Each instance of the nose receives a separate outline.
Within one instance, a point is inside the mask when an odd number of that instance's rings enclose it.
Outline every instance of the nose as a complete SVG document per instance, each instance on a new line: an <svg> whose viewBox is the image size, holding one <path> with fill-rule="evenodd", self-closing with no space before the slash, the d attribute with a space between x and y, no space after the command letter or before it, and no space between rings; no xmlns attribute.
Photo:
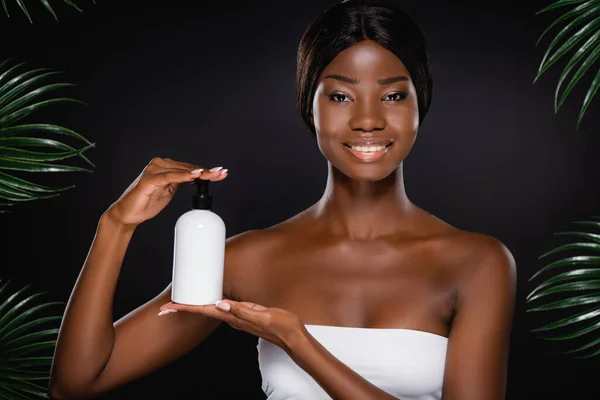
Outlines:
<svg viewBox="0 0 600 400"><path fill-rule="evenodd" d="M350 126L353 131L359 131L370 132L384 129L386 124L385 117L380 105L369 102L365 102L361 104L355 103L350 121Z"/></svg>

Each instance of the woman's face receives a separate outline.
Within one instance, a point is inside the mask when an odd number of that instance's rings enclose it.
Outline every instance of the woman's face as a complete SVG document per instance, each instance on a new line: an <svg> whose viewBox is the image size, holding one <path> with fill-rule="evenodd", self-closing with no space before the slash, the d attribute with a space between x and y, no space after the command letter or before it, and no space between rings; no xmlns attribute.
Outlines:
<svg viewBox="0 0 600 400"><path fill-rule="evenodd" d="M326 67L320 77L312 105L312 113L319 149L325 157L333 166L352 179L374 181L384 179L399 166L408 154L413 145L418 130L419 118L416 92L407 70L398 57L377 43L367 39L343 51Z"/></svg>

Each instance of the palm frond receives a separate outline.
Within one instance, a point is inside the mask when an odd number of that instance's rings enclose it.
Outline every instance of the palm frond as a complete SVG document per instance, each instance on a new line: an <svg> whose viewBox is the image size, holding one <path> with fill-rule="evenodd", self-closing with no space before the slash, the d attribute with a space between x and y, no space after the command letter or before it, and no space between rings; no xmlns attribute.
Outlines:
<svg viewBox="0 0 600 400"><path fill-rule="evenodd" d="M82 103L77 100L61 97L46 99L39 98L57 90L73 86L72 84L59 82L46 84L44 80L55 76L61 72L43 68L20 72L21 64L11 66L8 60L0 63L0 208L24 202L49 198L58 196L61 192L73 188L73 185L60 188L47 187L15 175L15 173L68 172L92 172L87 168L57 163L74 157L80 158L91 167L95 166L83 153L96 145L80 134L70 129L58 125L38 123L18 123L23 119L35 114L39 110L53 105L70 102ZM77 148L55 139L33 136L38 135L55 135L85 143L81 147ZM1 208L0 212L7 212Z"/></svg>
<svg viewBox="0 0 600 400"><path fill-rule="evenodd" d="M557 33L547 48L540 64L534 83L551 67L570 52L576 50L563 69L556 86L554 104L556 114L576 85L592 67L596 65L600 55L600 0L559 0L541 10L537 14L546 12L567 6L575 6L571 10L567 11L553 22L541 35L536 45L540 43L541 39L553 28L563 25L562 29ZM580 111L577 122L577 130L600 85L600 71L593 80L587 92Z"/></svg>
<svg viewBox="0 0 600 400"><path fill-rule="evenodd" d="M600 256L597 255L600 250L600 234L584 231L558 232L557 236L575 237L579 240L586 240L561 245L545 253L540 258L562 254L559 259L548 263L544 266L529 279L532 280L544 273L560 268L568 269L547 278L536 286L529 294L526 299L528 304L537 301L542 301L541 305L528 307L527 312L566 312L568 315L531 331L536 332L553 332L565 330L568 332L543 336L543 339L554 341L566 341L576 339L587 338L589 334L600 329L600 267ZM593 336L584 345L562 352L572 357L579 358L594 357L600 354L600 341ZM573 221L576 224L600 231L600 221ZM570 311L583 309L583 311Z"/></svg>
<svg viewBox="0 0 600 400"><path fill-rule="evenodd" d="M47 391L47 384L52 357L44 354L51 354L56 343L57 327L42 329L43 325L55 324L63 318L56 315L40 316L40 312L56 306L64 306L64 302L40 302L39 298L45 293L36 293L25 297L28 286L11 293L7 290L10 281L4 282L0 281L0 399L30 399L35 397L48 398ZM45 385L37 384L41 380Z"/></svg>
<svg viewBox="0 0 600 400"><path fill-rule="evenodd" d="M30 13L23 0L0 0L7 17L11 17L8 8L7 3L14 2L18 6L28 19L30 23L33 23ZM38 0L44 7L52 16L58 23L58 17L55 12L48 0ZM83 11L74 1L68 0L62 0L62 2L68 5L78 11L83 13ZM95 0L90 1L95 4Z"/></svg>

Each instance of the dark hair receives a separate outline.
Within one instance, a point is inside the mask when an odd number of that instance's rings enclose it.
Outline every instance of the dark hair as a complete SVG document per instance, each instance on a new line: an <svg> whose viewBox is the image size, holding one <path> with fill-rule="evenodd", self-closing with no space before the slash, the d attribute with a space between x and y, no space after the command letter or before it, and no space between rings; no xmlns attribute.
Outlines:
<svg viewBox="0 0 600 400"><path fill-rule="evenodd" d="M419 123L423 121L431 103L431 96L433 83L426 41L420 29L408 14L390 1L380 0L346 0L329 8L309 26L302 37L298 48L296 82L298 112L314 136L315 132L310 113L313 98L318 84L319 77L328 64L342 51L362 41L369 39L374 41L393 53L402 61L410 74L416 90L419 112Z"/></svg>

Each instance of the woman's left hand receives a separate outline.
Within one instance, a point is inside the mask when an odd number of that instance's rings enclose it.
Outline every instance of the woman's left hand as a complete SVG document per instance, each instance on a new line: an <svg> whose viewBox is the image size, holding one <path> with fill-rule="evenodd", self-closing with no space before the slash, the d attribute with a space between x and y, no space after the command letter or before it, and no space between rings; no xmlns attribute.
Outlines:
<svg viewBox="0 0 600 400"><path fill-rule="evenodd" d="M220 320L227 323L235 329L241 330L269 341L289 352L289 346L292 341L300 337L305 328L299 317L294 313L278 308L269 308L250 302L238 302L231 300L220 300L216 305L194 306L170 302L162 306L160 316L169 312L180 311L196 313Z"/></svg>

